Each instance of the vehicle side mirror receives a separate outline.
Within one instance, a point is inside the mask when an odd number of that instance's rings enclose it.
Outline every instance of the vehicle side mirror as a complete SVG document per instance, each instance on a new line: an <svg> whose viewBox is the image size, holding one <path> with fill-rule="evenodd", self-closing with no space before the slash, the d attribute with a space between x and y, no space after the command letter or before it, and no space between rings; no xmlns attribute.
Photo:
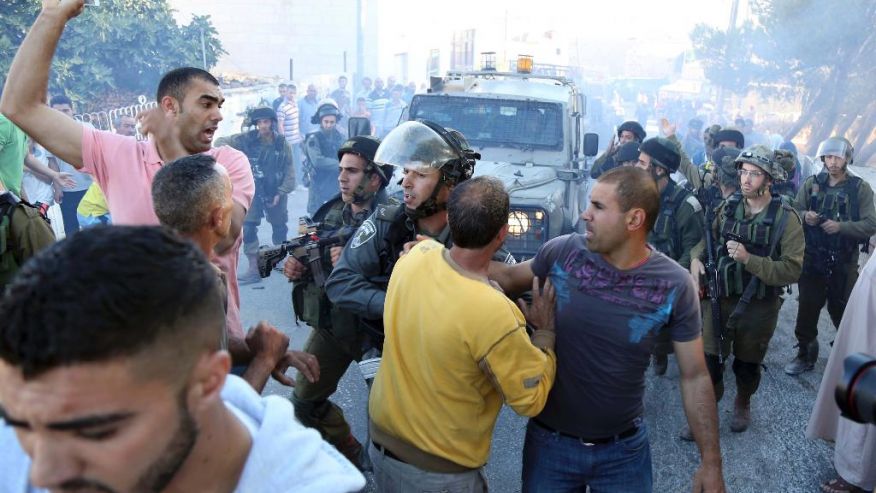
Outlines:
<svg viewBox="0 0 876 493"><path fill-rule="evenodd" d="M598 142L599 138L597 133L586 133L584 136L583 153L585 156L590 157L596 156L598 151Z"/></svg>
<svg viewBox="0 0 876 493"><path fill-rule="evenodd" d="M369 119L364 117L349 117L348 126L348 135L350 138L361 135L371 135L371 123Z"/></svg>

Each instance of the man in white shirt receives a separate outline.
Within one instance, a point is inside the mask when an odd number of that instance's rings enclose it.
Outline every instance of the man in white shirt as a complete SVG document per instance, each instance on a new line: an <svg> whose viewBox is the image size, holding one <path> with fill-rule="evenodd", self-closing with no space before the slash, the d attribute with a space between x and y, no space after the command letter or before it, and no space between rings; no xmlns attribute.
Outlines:
<svg viewBox="0 0 876 493"><path fill-rule="evenodd" d="M362 475L326 442L294 420L291 404L278 397L262 398L240 379L229 375L230 355L219 347L224 315L220 282L209 260L191 243L164 228L151 226L117 226L87 230L43 251L23 267L0 302L0 412L5 424L0 427L0 492L85 489L108 492L174 491L247 492L254 491L358 491L366 484Z"/></svg>

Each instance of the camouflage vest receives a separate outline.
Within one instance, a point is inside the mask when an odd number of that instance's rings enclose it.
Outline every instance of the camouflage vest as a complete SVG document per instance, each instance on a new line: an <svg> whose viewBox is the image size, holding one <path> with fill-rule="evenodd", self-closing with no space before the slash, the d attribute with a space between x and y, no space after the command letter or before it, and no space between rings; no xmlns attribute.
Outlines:
<svg viewBox="0 0 876 493"><path fill-rule="evenodd" d="M649 242L658 250L676 261L683 255L681 233L678 226L677 217L680 207L693 195L686 189L677 185L673 181L669 181L667 187L661 195L661 201L659 213L649 237Z"/></svg>
<svg viewBox="0 0 876 493"><path fill-rule="evenodd" d="M42 216L37 208L23 201L10 192L2 192L0 196L0 293L5 285L9 283L17 272L20 266L19 260L24 261L28 250L22 245L17 245L13 230L14 213L18 210L23 210L25 214L19 217L31 222L33 228L37 228L40 245L31 245L31 248L38 248L54 241L54 235L48 221Z"/></svg>
<svg viewBox="0 0 876 493"><path fill-rule="evenodd" d="M732 234L741 237L747 251L752 254L777 260L780 258L780 238L775 237L781 223L788 220L787 206L780 195L773 195L765 213L761 213L752 218L746 219L744 209L742 192L736 192L726 200L723 211L722 222L720 229L720 245L718 249L718 268L721 296L741 296L753 275L746 271L744 265L730 257L725 245ZM768 286L760 282L754 298L759 299L776 296L781 292L783 288Z"/></svg>
<svg viewBox="0 0 876 493"><path fill-rule="evenodd" d="M823 219L844 222L860 220L860 204L858 198L858 192L863 179L849 175L841 186L829 187L829 175L825 172L821 172L813 178L807 205L807 209L818 213ZM805 274L829 274L836 265L851 263L855 260L855 252L860 242L854 239L841 236L840 234L830 235L824 232L819 225L815 226L804 225L806 248L803 270Z"/></svg>

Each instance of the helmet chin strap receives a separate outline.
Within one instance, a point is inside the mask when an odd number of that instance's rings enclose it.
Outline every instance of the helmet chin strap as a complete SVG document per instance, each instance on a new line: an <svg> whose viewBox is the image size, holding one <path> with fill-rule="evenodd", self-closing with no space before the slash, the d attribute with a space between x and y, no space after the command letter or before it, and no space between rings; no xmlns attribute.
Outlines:
<svg viewBox="0 0 876 493"><path fill-rule="evenodd" d="M431 216L439 212L446 210L446 203L438 203L437 197L440 192L441 188L447 181L443 172L442 171L441 178L435 186L431 194L427 200L414 209L405 206L405 214L413 221Z"/></svg>
<svg viewBox="0 0 876 493"><path fill-rule="evenodd" d="M366 185L371 179L374 173L373 169L365 172L363 177L359 184L353 192L352 203L358 205L362 205L370 201L376 195L376 191L366 191Z"/></svg>

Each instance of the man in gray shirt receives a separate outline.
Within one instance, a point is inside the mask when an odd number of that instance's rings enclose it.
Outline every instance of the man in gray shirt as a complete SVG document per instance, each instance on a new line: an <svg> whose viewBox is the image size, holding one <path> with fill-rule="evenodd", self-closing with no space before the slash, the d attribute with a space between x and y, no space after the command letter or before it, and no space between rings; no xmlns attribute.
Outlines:
<svg viewBox="0 0 876 493"><path fill-rule="evenodd" d="M695 474L693 491L724 492L714 396L704 357L697 295L691 277L684 269L646 243L659 211L659 194L652 178L641 169L620 166L601 175L582 218L587 224L586 233L561 236L546 243L533 260L514 265L492 264L491 277L513 296L531 287L533 277L550 278L556 290L557 376L544 410L528 424L523 461L523 491L572 490L651 492L652 485L650 449L643 414L644 375L649 363L649 354L659 333L669 331L679 363L684 408L701 453L702 464Z"/></svg>

